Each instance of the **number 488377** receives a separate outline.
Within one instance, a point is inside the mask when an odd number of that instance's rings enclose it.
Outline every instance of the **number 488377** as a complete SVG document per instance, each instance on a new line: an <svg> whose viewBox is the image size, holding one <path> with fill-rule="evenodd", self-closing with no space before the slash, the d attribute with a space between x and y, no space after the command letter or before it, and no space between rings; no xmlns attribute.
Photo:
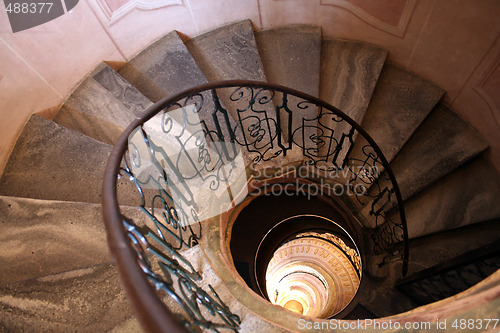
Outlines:
<svg viewBox="0 0 500 333"><path fill-rule="evenodd" d="M7 13L12 13L17 14L21 13L26 14L34 14L49 13L53 5L53 2L49 2L27 3L19 3L9 3L6 8Z"/></svg>
<svg viewBox="0 0 500 333"><path fill-rule="evenodd" d="M479 330L496 329L499 319L465 319L455 319L452 324L452 328L459 330Z"/></svg>

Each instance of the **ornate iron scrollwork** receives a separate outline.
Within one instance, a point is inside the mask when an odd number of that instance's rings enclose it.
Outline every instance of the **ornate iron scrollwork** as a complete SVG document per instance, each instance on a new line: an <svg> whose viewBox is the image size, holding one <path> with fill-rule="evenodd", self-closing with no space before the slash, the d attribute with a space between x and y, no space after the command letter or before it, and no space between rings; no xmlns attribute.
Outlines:
<svg viewBox="0 0 500 333"><path fill-rule="evenodd" d="M121 152L120 161L115 160L115 175L132 183L137 191L140 208L148 222L136 221L124 216L121 220L131 246L137 254L137 263L155 288L166 293L181 308L184 326L191 329L198 326L216 332L226 329L234 331L238 330L240 320L219 297L212 287L207 291L199 286L202 276L182 254L184 250L199 244L202 226L200 222L217 214L210 210L215 202L217 207L234 205L235 185L246 172L248 165L265 167L267 162L288 158L297 158L297 154L288 155L290 151L299 152L298 162L315 170L324 177L329 177L353 190L352 202L366 218L373 221L372 237L375 252L383 252L399 243L405 244L404 259L407 264L407 234L401 195L389 166L381 151L362 128L342 112L316 98L280 86L239 80L208 84L183 92L157 103L127 129L115 148ZM401 220L395 221L388 218L390 210L399 210ZM356 149L357 137L362 137L366 143L361 149ZM110 217L118 212L109 212Z"/></svg>

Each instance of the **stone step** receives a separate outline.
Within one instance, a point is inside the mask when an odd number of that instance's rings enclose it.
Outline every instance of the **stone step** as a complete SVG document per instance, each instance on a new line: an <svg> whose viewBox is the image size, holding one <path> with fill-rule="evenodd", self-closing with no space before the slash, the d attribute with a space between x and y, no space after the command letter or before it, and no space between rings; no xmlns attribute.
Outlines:
<svg viewBox="0 0 500 333"><path fill-rule="evenodd" d="M420 305L424 305L442 300L446 298L454 296L474 286L500 269L500 241L498 238L496 241L456 257L407 277L398 282L395 288L399 290L410 298L416 303Z"/></svg>
<svg viewBox="0 0 500 333"><path fill-rule="evenodd" d="M156 102L165 97L189 88L208 82L204 75L187 49L177 32L175 31L169 33L149 46L131 59L128 63L119 69L119 74L132 84L147 97L152 101Z"/></svg>
<svg viewBox="0 0 500 333"><path fill-rule="evenodd" d="M409 199L405 203L405 210L409 237L414 238L442 231L449 230L479 222L486 221L500 217L500 206L497 201L500 196L500 176L498 172L484 156L479 156L463 165L437 182ZM391 219L398 220L398 214L393 212Z"/></svg>
<svg viewBox="0 0 500 333"><path fill-rule="evenodd" d="M114 144L121 133L134 119L145 111L152 103L133 86L103 62L91 72L73 92L60 109L54 119L55 122L103 142L110 144Z"/></svg>
<svg viewBox="0 0 500 333"><path fill-rule="evenodd" d="M320 98L336 107L346 114L359 124L362 122L385 61L387 55L387 51L379 47L370 44L346 40L330 39L324 39L322 43L321 58L321 73ZM321 122L324 126L335 130L333 137L339 140L343 133L347 134L352 127L345 122L339 123L330 117L325 117ZM333 148L326 146L320 148L321 156L330 156ZM349 149L349 144L344 149Z"/></svg>
<svg viewBox="0 0 500 333"><path fill-rule="evenodd" d="M50 200L72 201L94 203L100 203L103 177L106 163L111 151L111 146L69 129L39 116L33 115L27 123L18 139L0 180L0 195ZM132 206L137 205L137 195L129 182L119 181L122 203Z"/></svg>
<svg viewBox="0 0 500 333"><path fill-rule="evenodd" d="M405 200L446 175L464 163L487 149L488 145L474 129L458 115L443 104L439 104L437 108L429 115L391 163L391 168L394 173L404 200Z"/></svg>
<svg viewBox="0 0 500 333"><path fill-rule="evenodd" d="M378 145L389 162L393 159L409 138L432 110L442 97L444 92L441 88L417 75L395 65L385 63L371 101L361 125ZM359 135L351 154L351 158L364 160L368 157L362 151L367 144L366 140Z"/></svg>
<svg viewBox="0 0 500 333"><path fill-rule="evenodd" d="M146 96L154 102L173 94L208 82L207 80L176 31L169 33L143 50L120 69L119 73L140 90ZM230 135L225 124L226 120L219 113L217 117L219 124L216 125L213 116L214 105L211 94L205 92L201 94L203 101L196 97L189 102L200 103L203 107L203 111L190 118L190 122L198 124L199 121L204 121L210 131L216 132L219 127L226 141L229 141ZM183 118L180 112L169 113L182 125ZM233 128L237 125L231 117L228 125ZM197 127L201 130L201 124Z"/></svg>
<svg viewBox="0 0 500 333"><path fill-rule="evenodd" d="M363 306L369 311L376 315L376 318L391 316L393 315L410 311L416 307L416 304L409 299L405 295L394 288L394 283L401 277L401 266L391 262L389 267L386 266L384 271L385 275L382 279L378 278L374 278L368 274L363 277L363 281L356 297ZM367 258L368 260L372 260L372 258Z"/></svg>
<svg viewBox="0 0 500 333"><path fill-rule="evenodd" d="M499 239L498 228L500 222L499 218L494 220L476 223L455 229L433 234L426 236L410 240L410 244L411 256L408 275L414 274L433 266L446 263L455 258L461 257L468 252L473 251L496 241Z"/></svg>
<svg viewBox="0 0 500 333"><path fill-rule="evenodd" d="M281 85L318 97L320 84L321 31L321 27L312 25L294 25L259 31L255 33L255 37L267 80L270 83Z"/></svg>
<svg viewBox="0 0 500 333"><path fill-rule="evenodd" d="M209 81L247 79L245 80L267 81L255 39L251 23L249 20L243 21L224 26L195 37L186 42L187 48Z"/></svg>
<svg viewBox="0 0 500 333"><path fill-rule="evenodd" d="M0 265L4 268L0 274L0 286L10 283L95 265L105 262L110 262L111 258L108 252L100 205L95 204L52 201L0 196L0 213L2 217L2 233L0 237Z"/></svg>
<svg viewBox="0 0 500 333"><path fill-rule="evenodd" d="M438 264L444 263L454 258L459 257L466 253L498 240L498 220L471 225L410 240L409 244L410 252L410 258L408 270L408 276ZM401 278L402 261L397 258L366 257L366 262L379 263L383 261L385 264L376 268L378 278L374 278L370 273L366 274L357 297L360 303L370 309L380 317L389 316L414 309L418 305L398 290L393 287Z"/></svg>
<svg viewBox="0 0 500 333"><path fill-rule="evenodd" d="M6 285L0 287L0 327L2 331L12 332L106 332L121 326L123 322L128 321L134 316L132 312L120 283L118 275L114 266L110 264L104 264L98 266L65 272Z"/></svg>
<svg viewBox="0 0 500 333"><path fill-rule="evenodd" d="M267 81L259 54L251 23L248 19L216 29L195 37L186 42L187 48L209 81L232 80L242 80ZM266 161L267 165L279 167L284 163L272 158L282 151L277 144L276 136L277 129L275 124L278 124L270 92L254 89L245 89L227 88L218 90L218 95L237 124L235 132L238 141L244 146L242 149L247 160ZM249 101L256 102L250 106Z"/></svg>
<svg viewBox="0 0 500 333"><path fill-rule="evenodd" d="M255 33L255 37L258 47L261 60L264 67L265 74L269 83L281 85L318 97L319 95L321 44L321 27L310 25L295 25L260 31ZM293 109L292 123L292 128L298 128L302 123L302 118L305 117L312 119L317 116L317 108L310 108L303 110L296 108ZM288 124L285 118L280 119L283 136L285 140L289 138L288 128ZM296 105L302 100L290 97L288 101L292 107Z"/></svg>
<svg viewBox="0 0 500 333"><path fill-rule="evenodd" d="M0 196L0 214L2 218L2 232L0 238L0 265L4 268L0 274L0 285L26 280L57 273L96 265L111 261L107 245L106 236L101 214L101 206L97 204L42 200L24 198ZM123 207L127 215L137 221L145 218L139 208Z"/></svg>

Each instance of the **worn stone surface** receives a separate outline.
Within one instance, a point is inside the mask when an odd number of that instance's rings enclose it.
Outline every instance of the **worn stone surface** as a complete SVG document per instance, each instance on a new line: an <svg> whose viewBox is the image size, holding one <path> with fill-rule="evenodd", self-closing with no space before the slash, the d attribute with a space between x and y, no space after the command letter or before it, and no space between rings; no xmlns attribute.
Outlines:
<svg viewBox="0 0 500 333"><path fill-rule="evenodd" d="M491 222L480 223L419 238L410 240L410 260L408 270L408 276L459 257L471 251L493 242L498 239L498 221L489 221ZM358 301L371 310L380 317L390 316L414 309L418 305L398 290L393 287L401 278L401 260L397 260L387 263L383 268L377 268L385 273L384 279L374 279L367 273L363 278L363 283L357 297ZM380 262L378 258L367 257L366 259Z"/></svg>
<svg viewBox="0 0 500 333"><path fill-rule="evenodd" d="M267 81L259 54L252 27L249 20L245 20L216 29L195 37L186 42L186 46L201 69L209 81L240 79Z"/></svg>
<svg viewBox="0 0 500 333"><path fill-rule="evenodd" d="M48 276L7 285L0 287L0 330L10 332L103 332L111 330L131 318L133 314L121 286L120 281L114 266L106 264Z"/></svg>
<svg viewBox="0 0 500 333"><path fill-rule="evenodd" d="M134 87L107 65L103 63L96 68L75 90L65 102L54 119L55 122L103 142L113 144L121 133L135 118L142 114L152 103Z"/></svg>
<svg viewBox="0 0 500 333"><path fill-rule="evenodd" d="M173 94L208 82L204 75L189 52L176 31L173 31L152 44L137 55L128 63L120 69L119 73L140 90L146 96L154 102ZM208 130L212 132L212 136L218 141L217 135L219 127L226 143L230 141L230 133L228 128L235 128L236 124L230 115L227 120L222 114L217 113L217 125L213 117L215 106L210 92L204 92L187 101L189 105L195 105L196 114L190 116L190 122L196 124L201 121L206 125ZM176 112L174 118L182 124L180 113ZM169 110L179 109L177 105ZM197 129L203 129L200 124ZM186 126L191 131L193 127Z"/></svg>
<svg viewBox="0 0 500 333"><path fill-rule="evenodd" d="M203 73L198 66L184 44L176 31L169 33L149 46L138 54L119 70L120 74L131 83L153 102L156 102L165 97L189 88L208 82Z"/></svg>
<svg viewBox="0 0 500 333"><path fill-rule="evenodd" d="M444 92L441 88L417 75L391 64L385 64L376 87L370 104L363 119L362 126L381 149L384 155L389 162L393 159L409 138L430 112L441 98ZM350 157L365 160L362 148L368 143L359 135Z"/></svg>
<svg viewBox="0 0 500 333"><path fill-rule="evenodd" d="M230 80L244 80L267 81L259 54L251 24L249 19L219 28L198 36L186 42L186 46L209 81ZM242 149L248 160L267 161L268 166L276 166L281 163L270 159L281 151L277 143L276 127L277 121L271 96L266 90L242 88L238 90L234 88L218 89L219 96L237 125L235 132L239 142L250 149ZM249 101L253 101L250 108Z"/></svg>
<svg viewBox="0 0 500 333"><path fill-rule="evenodd" d="M321 50L321 30L320 26L302 25L295 25L256 32L255 37L266 76L269 83L281 85L318 97L319 93L320 62ZM301 126L303 117L314 119L317 115L318 109L313 106L303 110L295 106L303 100L289 95L288 102L292 109L292 131ZM288 126L288 119L284 117L280 119L283 137L286 141L289 137ZM316 132L314 128L307 128L305 134L307 138ZM293 138L299 142L302 141L302 132L298 131ZM275 104L279 105L281 101L275 100Z"/></svg>
<svg viewBox="0 0 500 333"><path fill-rule="evenodd" d="M32 199L0 196L0 265L4 268L0 272L0 286L10 283L95 265L111 261L108 248L100 204L81 203ZM142 221L146 218L139 208L123 207L122 212L135 221Z"/></svg>
<svg viewBox="0 0 500 333"><path fill-rule="evenodd" d="M0 197L0 225L2 231L0 235L0 264L3 268L0 274L0 285L84 267L88 267L111 260L107 247L106 237L100 211L100 205L94 204L39 200L10 197Z"/></svg>
<svg viewBox="0 0 500 333"><path fill-rule="evenodd" d="M375 46L365 43L343 40L334 40L326 39L322 41L321 58L321 83L320 98L336 107L349 116L360 125L368 106L384 63L388 51Z"/></svg>
<svg viewBox="0 0 500 333"><path fill-rule="evenodd" d="M479 154L487 148L487 144L474 129L454 112L441 103L425 120L391 163L391 167L396 177L403 199L408 198L449 173L468 160Z"/></svg>
<svg viewBox="0 0 500 333"><path fill-rule="evenodd" d="M405 208L409 237L413 238L459 227L500 217L500 206L497 201L500 196L500 176L496 170L484 157L480 156L462 166L453 172L411 198L405 202ZM395 214L392 218L397 219Z"/></svg>
<svg viewBox="0 0 500 333"><path fill-rule="evenodd" d="M466 253L487 245L498 240L499 219L474 224L463 227L410 240L411 257L408 276L439 264L443 264L453 259L458 258Z"/></svg>
<svg viewBox="0 0 500 333"><path fill-rule="evenodd" d="M255 33L255 37L258 47L260 56L268 82L285 86L318 97L319 93L320 62L321 50L321 27L309 25L295 25L260 31Z"/></svg>
<svg viewBox="0 0 500 333"><path fill-rule="evenodd" d="M370 44L344 40L324 39L321 46L321 73L320 98L336 107L353 119L356 123L361 124L371 98L386 57L387 51ZM332 137L339 142L343 134L348 134L352 127L346 122L338 122L338 118L325 115L321 118L319 135L323 133L329 136L329 128L334 130ZM329 160L333 159L332 154L337 145L327 145L320 146L319 154ZM342 150L337 158L337 163L341 163L351 145L347 143L343 145Z"/></svg>
<svg viewBox="0 0 500 333"><path fill-rule="evenodd" d="M144 332L141 325L139 321L136 317L131 317L133 318L128 319L112 329L110 332L113 333L139 333Z"/></svg>
<svg viewBox="0 0 500 333"><path fill-rule="evenodd" d="M77 201L81 202L100 203L105 164L111 151L110 146L79 133L73 131L46 119L33 115L29 120L18 139L0 180L0 194L3 195L52 200ZM137 196L134 189L127 183L119 180L119 186L123 192L122 203L134 206L137 202Z"/></svg>
<svg viewBox="0 0 500 333"><path fill-rule="evenodd" d="M466 253L498 240L498 220L478 223L460 228L437 233L414 239L409 240L410 256L408 271L408 276L459 257ZM412 310L419 305L398 290L393 287L401 278L402 265L401 260L394 258L390 261L386 261L384 266L374 268L378 271L382 271L383 279L375 278L369 273L364 275L362 284L357 296L358 301L370 309L379 317L390 316ZM369 256L364 259L370 264L377 264L383 259Z"/></svg>

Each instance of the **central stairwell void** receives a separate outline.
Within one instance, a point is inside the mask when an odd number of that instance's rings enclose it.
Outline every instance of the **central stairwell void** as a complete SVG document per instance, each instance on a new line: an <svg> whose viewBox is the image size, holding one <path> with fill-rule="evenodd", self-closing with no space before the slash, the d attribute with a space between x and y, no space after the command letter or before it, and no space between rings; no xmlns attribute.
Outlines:
<svg viewBox="0 0 500 333"><path fill-rule="evenodd" d="M264 332L303 331L320 332L367 319L391 333L428 321L430 330L447 318L449 331L456 331L451 325L459 319L495 318L500 306L498 243L500 176L483 154L488 148L480 134L441 101L444 91L433 83L386 60L387 51L367 43L322 38L321 27L298 25L255 32L248 19L187 39L174 30L153 43L116 71L102 62L79 84L52 120L32 115L19 138L0 181L0 210L5 217L2 265L11 268L1 276L0 327L10 331L138 331L137 318L144 330L152 332L219 331ZM105 236L98 210L101 199L106 229ZM123 296L119 280L126 291L136 319ZM103 246L106 235L114 264Z"/></svg>

